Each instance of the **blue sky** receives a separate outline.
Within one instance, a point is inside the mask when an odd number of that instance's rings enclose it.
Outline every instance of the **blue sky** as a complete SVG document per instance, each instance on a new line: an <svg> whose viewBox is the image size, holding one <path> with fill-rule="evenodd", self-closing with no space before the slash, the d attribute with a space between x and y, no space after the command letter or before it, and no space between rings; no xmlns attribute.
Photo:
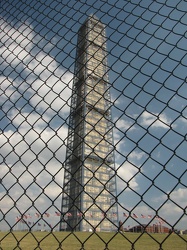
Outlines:
<svg viewBox="0 0 187 250"><path fill-rule="evenodd" d="M187 181L186 164L187 159L186 152L187 148L186 137L187 119L186 96L187 92L186 79L186 67L187 63L186 46L187 2L181 0L153 1L149 0L89 1L35 1L4 1L1 13L1 26L3 27L1 72L1 106L0 117L1 176L3 176L3 184L0 188L1 199L0 204L2 212L6 214L8 220L12 223L15 217L21 213L36 213L35 209L29 209L33 200L42 213L46 211L52 214L60 208L61 200L60 195L63 176L62 165L65 153L65 140L67 133L67 121L68 117L76 48L77 31L88 15L94 13L106 25L109 73L113 106L114 136L116 165L118 175L119 211L120 217L123 221L122 214L128 212L155 216L156 212L171 225L177 223L176 227L186 228ZM137 222L129 218L124 225L135 225ZM150 220L138 218L142 223ZM2 227L7 228L8 224L4 223ZM10 196L5 195L7 188ZM49 199L54 200L52 207ZM17 209L13 206L16 199Z"/></svg>

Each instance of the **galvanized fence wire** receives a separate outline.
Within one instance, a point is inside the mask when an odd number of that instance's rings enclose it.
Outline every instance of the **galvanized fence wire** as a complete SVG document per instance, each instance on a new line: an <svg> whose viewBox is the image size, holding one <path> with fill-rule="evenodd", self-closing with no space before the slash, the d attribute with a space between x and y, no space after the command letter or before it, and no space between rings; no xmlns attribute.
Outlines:
<svg viewBox="0 0 187 250"><path fill-rule="evenodd" d="M118 239L119 234L130 249L140 249L139 243L146 234L152 241L153 249L167 249L167 244L175 232L180 241L179 249L185 249L187 243L186 234L187 160L186 152L187 100L186 69L187 63L186 48L187 2L183 0L161 0L75 1L7 0L1 2L1 68L0 153L1 164L0 209L1 249L5 249L6 242L11 237L15 249L25 249L23 243L28 237L32 237L33 249L45 249L42 243L51 236L56 244L54 249L65 249L70 239L74 239L81 249L88 249L87 245L95 235L100 241L103 249L112 249L112 242ZM112 232L107 240L100 230L107 231L109 225ZM76 231L90 231L86 238L81 238ZM48 231L41 239L36 236L35 231ZM16 234L21 231L25 232L21 238ZM91 20L93 27L89 23L83 26L86 20ZM61 233L62 237L57 234L58 230L67 231ZM157 234L162 234L163 238L158 238ZM110 196L110 206L108 200Z"/></svg>

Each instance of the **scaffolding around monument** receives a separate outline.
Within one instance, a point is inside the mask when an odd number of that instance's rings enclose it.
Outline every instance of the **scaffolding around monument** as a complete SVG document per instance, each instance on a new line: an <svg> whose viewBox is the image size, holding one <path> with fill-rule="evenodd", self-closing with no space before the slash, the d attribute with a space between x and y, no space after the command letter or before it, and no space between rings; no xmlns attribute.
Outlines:
<svg viewBox="0 0 187 250"><path fill-rule="evenodd" d="M62 203L62 213L60 226L60 230L74 231L86 231L90 230L103 231L116 231L118 226L118 212L116 196L116 182L114 153L113 140L113 126L111 112L111 104L109 85L107 59L105 26L92 14L80 28L78 32L78 37L76 58L75 65L75 73L72 92L67 143L66 161L64 167L64 177Z"/></svg>

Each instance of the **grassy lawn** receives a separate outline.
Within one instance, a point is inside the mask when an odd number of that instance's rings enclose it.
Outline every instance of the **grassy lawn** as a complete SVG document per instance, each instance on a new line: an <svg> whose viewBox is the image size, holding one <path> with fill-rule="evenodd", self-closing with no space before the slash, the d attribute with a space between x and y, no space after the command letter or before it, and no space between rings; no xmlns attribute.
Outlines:
<svg viewBox="0 0 187 250"><path fill-rule="evenodd" d="M73 234L65 232L55 232L51 233L45 232L34 232L30 233L24 232L14 232L10 233L6 232L0 232L0 240L1 242L0 249L5 250L19 249L24 250L31 250L35 249L50 250L60 249L67 250L105 250L103 249L112 250L120 250L122 249L129 250L133 249L138 250L160 250L160 244L158 243L162 243L162 250L187 250L187 235L177 236L179 235L173 234L168 236L168 234L153 234L149 235L145 233L143 235L136 233L124 233L123 235L119 233L100 233L94 234L86 232L77 232Z"/></svg>

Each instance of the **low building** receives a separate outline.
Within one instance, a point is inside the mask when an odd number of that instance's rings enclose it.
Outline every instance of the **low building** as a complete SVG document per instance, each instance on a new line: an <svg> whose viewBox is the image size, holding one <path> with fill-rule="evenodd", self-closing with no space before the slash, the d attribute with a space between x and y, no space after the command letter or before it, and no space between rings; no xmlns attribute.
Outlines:
<svg viewBox="0 0 187 250"><path fill-rule="evenodd" d="M159 225L157 224L149 225L144 224L140 225L137 225L130 228L129 229L128 231L131 232L142 233L140 232L155 233L169 233L170 231L170 229L160 224Z"/></svg>

